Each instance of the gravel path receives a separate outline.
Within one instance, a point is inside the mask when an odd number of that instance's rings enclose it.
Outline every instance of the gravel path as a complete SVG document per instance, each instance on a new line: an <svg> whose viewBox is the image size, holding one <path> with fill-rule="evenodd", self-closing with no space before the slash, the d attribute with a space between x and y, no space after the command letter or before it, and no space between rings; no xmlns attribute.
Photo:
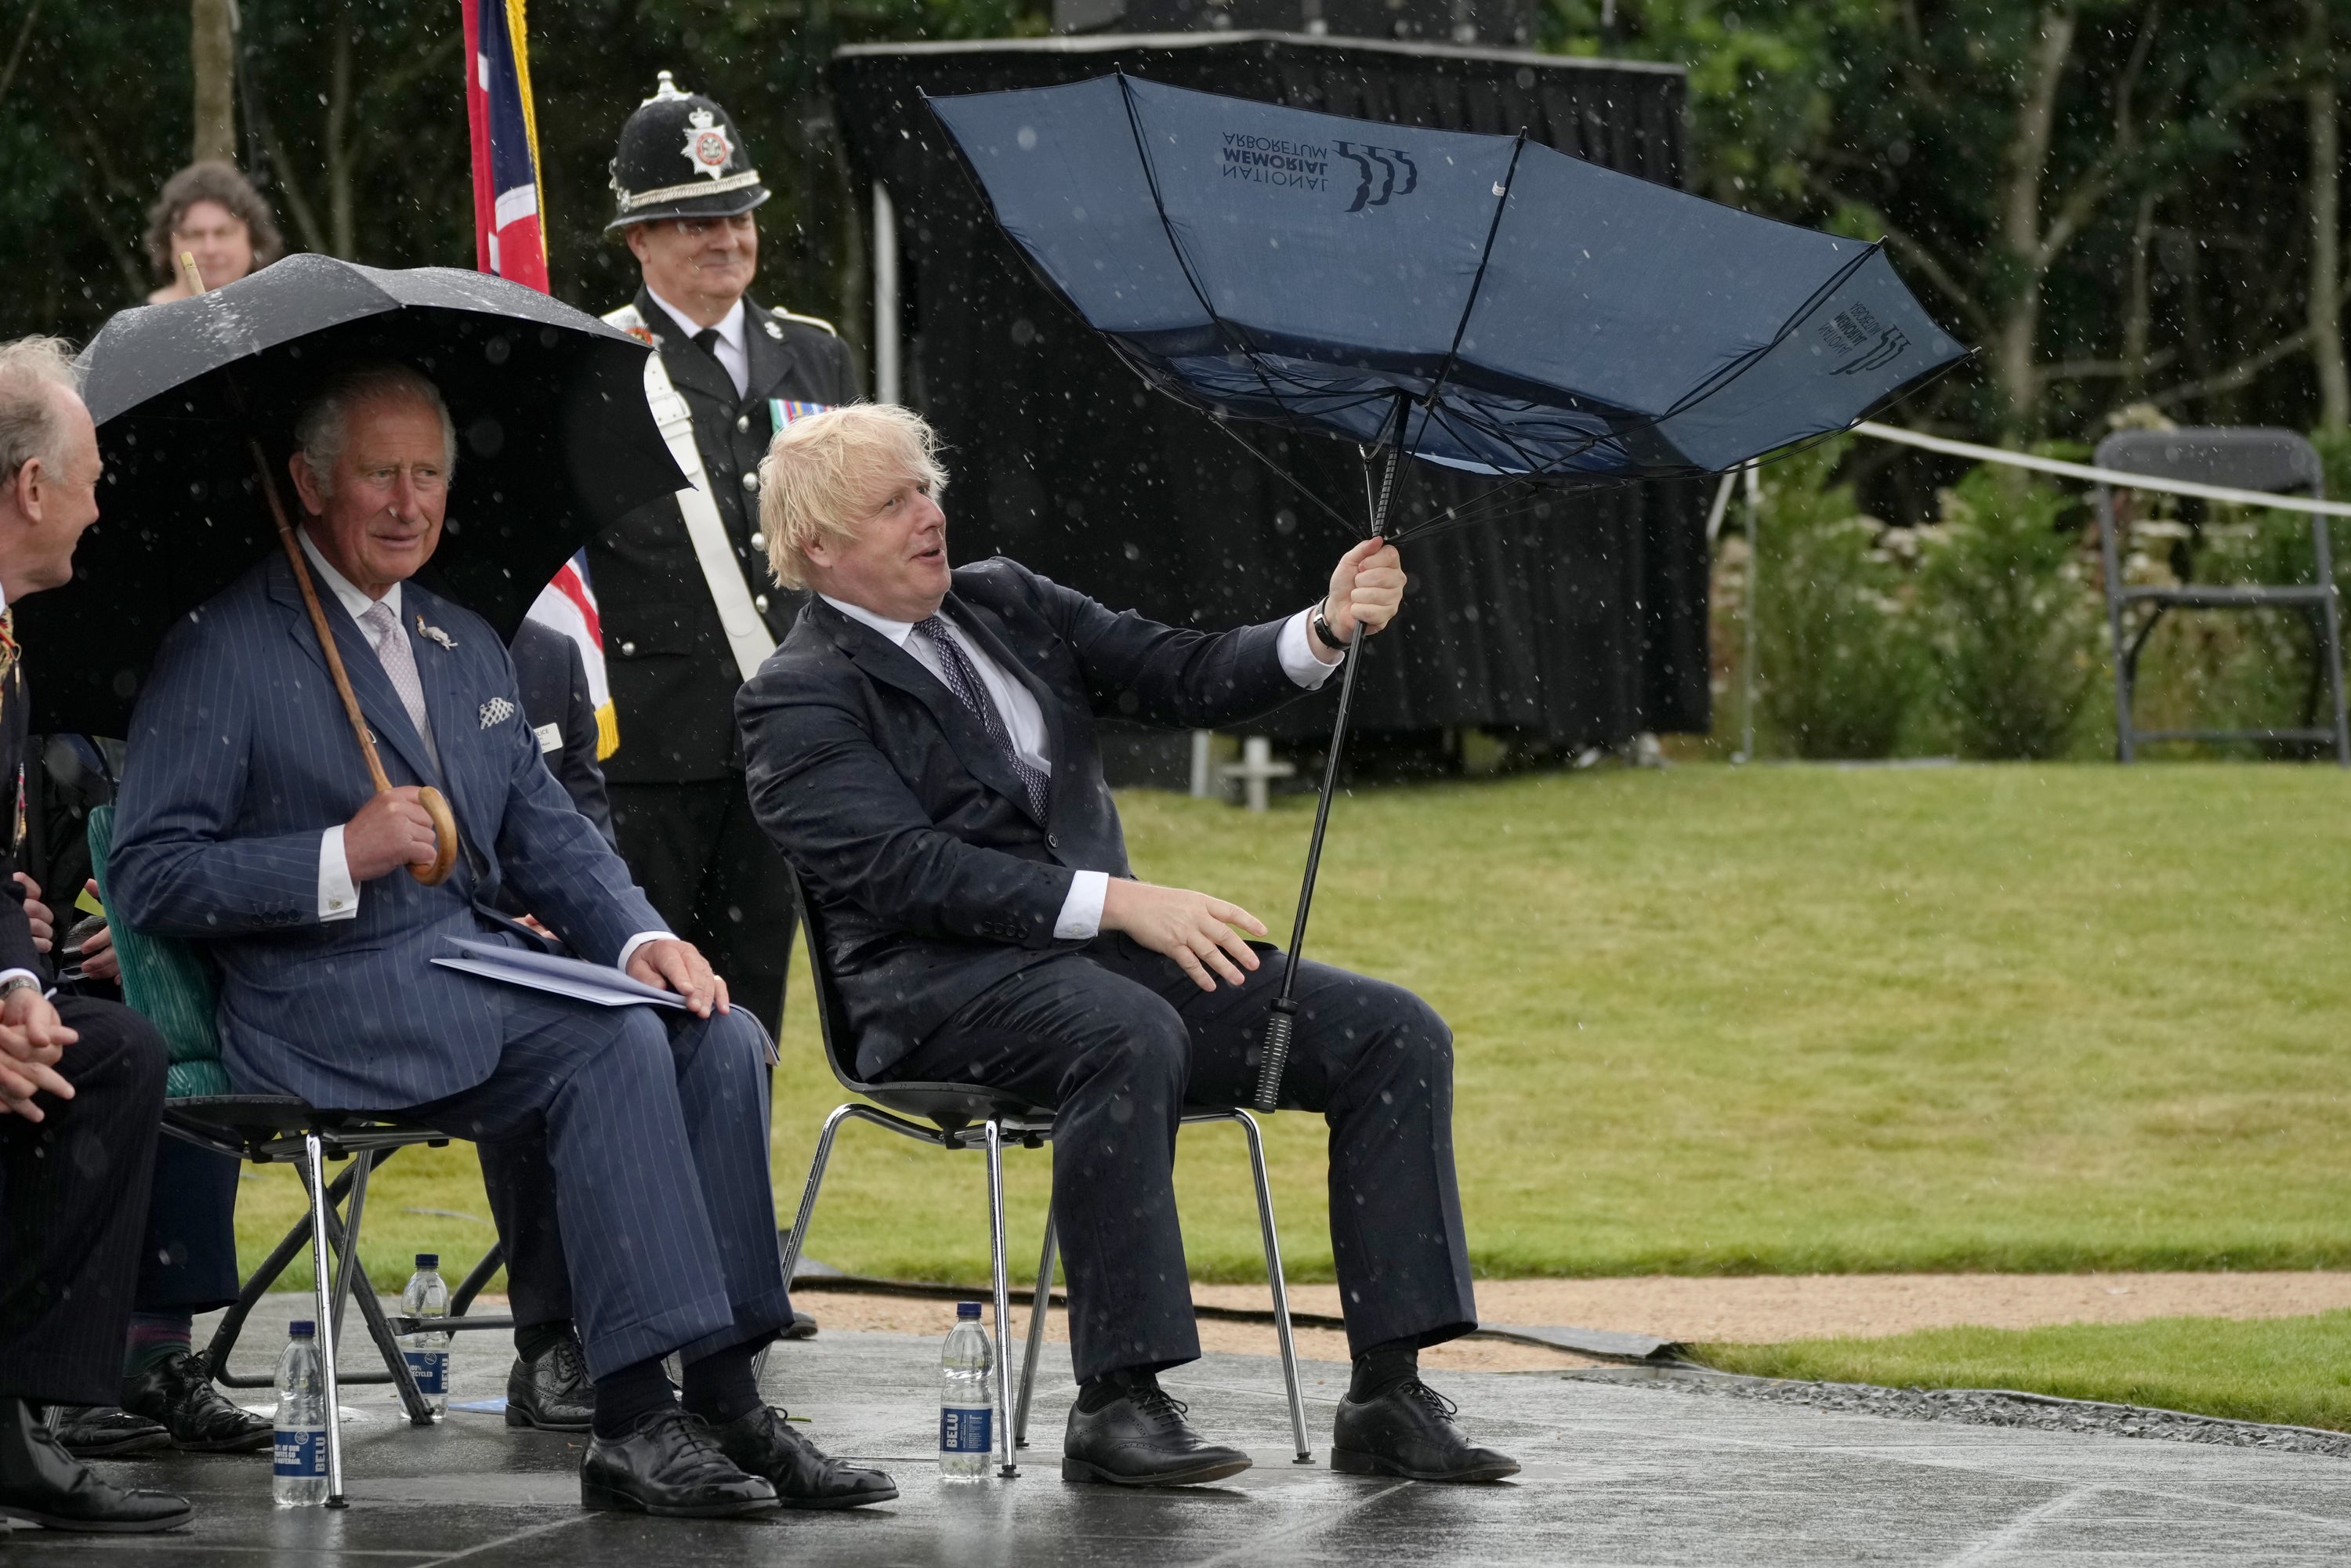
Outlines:
<svg viewBox="0 0 2351 1568"><path fill-rule="evenodd" d="M1784 1381L1700 1373L1629 1377L1595 1371L1570 1375L1579 1378L1662 1389L1697 1396L1752 1400L1902 1419L2178 1441L2351 1458L2351 1435L2197 1416L2142 1407L2063 1400L2000 1391L1900 1389L1835 1383Z"/></svg>

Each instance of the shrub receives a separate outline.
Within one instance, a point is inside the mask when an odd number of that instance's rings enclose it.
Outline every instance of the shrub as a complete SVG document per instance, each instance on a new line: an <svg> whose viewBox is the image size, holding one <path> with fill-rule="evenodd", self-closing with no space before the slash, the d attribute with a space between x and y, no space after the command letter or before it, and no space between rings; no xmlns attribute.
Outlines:
<svg viewBox="0 0 2351 1568"><path fill-rule="evenodd" d="M2082 561L2077 533L2059 525L2079 500L2011 469L1984 465L1942 495L1943 524L1921 541L1920 606L1931 657L1933 693L1960 755L1986 758L2047 758L2073 750L2080 736L2086 697L2101 671L2097 584Z"/></svg>
<svg viewBox="0 0 2351 1568"><path fill-rule="evenodd" d="M1876 758L1893 751L1918 691L1919 657L1904 612L1900 569L1882 546L1883 524L1856 511L1851 488L1827 483L1849 443L1837 440L1785 459L1763 470L1759 681L1763 724L1798 756L1815 758Z"/></svg>

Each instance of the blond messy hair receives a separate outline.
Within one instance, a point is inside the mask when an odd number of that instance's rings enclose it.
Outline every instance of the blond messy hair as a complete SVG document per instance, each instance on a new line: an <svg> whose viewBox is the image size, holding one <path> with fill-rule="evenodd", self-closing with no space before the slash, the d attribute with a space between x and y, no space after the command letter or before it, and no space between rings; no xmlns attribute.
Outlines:
<svg viewBox="0 0 2351 1568"><path fill-rule="evenodd" d="M857 538L858 524L879 509L893 488L910 478L926 486L934 498L944 492L948 477L939 460L937 434L916 413L896 404L860 403L835 408L791 422L776 434L759 467L759 518L773 578L786 588L806 588L805 551L818 540L843 545Z"/></svg>

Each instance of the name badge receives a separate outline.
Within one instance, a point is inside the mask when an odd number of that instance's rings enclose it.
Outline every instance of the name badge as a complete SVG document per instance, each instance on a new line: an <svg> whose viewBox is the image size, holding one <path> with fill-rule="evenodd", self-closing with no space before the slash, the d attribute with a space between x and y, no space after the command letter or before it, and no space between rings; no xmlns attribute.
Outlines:
<svg viewBox="0 0 2351 1568"><path fill-rule="evenodd" d="M534 727L534 732L538 739L542 753L553 753L561 750L563 746L563 737L559 724L549 723Z"/></svg>

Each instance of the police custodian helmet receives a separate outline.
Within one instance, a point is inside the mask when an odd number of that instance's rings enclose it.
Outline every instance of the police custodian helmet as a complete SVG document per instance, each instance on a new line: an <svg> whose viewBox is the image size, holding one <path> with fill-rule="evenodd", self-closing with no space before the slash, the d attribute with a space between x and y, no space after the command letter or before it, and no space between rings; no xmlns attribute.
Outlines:
<svg viewBox="0 0 2351 1568"><path fill-rule="evenodd" d="M749 212L769 197L739 132L726 110L707 96L678 91L670 71L662 70L655 95L644 100L623 125L611 167L611 185L617 197L617 215L605 225L607 232L634 224L682 217L726 217Z"/></svg>

